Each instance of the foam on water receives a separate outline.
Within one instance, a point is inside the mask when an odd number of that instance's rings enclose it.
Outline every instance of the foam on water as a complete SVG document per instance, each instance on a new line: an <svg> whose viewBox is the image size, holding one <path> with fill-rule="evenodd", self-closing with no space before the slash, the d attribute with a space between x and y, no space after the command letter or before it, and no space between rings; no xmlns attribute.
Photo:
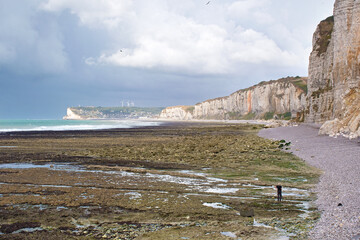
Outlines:
<svg viewBox="0 0 360 240"><path fill-rule="evenodd" d="M132 120L0 120L0 132L6 132L29 131L57 131L80 130L95 130L104 129L125 128L129 128L145 126L156 126L162 124L159 122L144 121Z"/></svg>

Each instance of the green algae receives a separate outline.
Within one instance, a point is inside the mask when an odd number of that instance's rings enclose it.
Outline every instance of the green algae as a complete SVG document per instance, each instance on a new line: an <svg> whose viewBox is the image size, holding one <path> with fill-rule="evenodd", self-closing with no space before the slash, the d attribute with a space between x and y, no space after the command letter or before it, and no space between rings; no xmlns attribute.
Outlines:
<svg viewBox="0 0 360 240"><path fill-rule="evenodd" d="M279 143L260 138L256 135L259 128L257 125L223 124L190 124L107 132L80 133L69 136L65 133L55 137L20 137L0 140L18 146L17 150L3 149L2 162L8 161L4 157L42 162L47 161L77 162L95 172L73 172L52 171L51 169L3 170L0 176L0 181L10 183L0 185L1 223L12 223L24 221L39 221L46 232L27 234L30 236L49 235L60 236L52 239L96 239L100 238L119 239L176 239L183 237L202 239L229 239L220 232L232 232L243 239L267 239L280 233L276 229L253 226L253 218L243 217L240 213L242 209L253 209L256 220L273 227L284 229L293 235L292 239L302 239L316 220L314 213L315 209L306 209L297 205L310 201L315 197L307 190L314 186L319 175L317 170L308 166L300 159L289 153L281 151L278 147ZM199 188L194 185L181 184L176 182L156 181L145 176L163 176L178 177L200 181L210 178L218 178L224 181L210 183ZM295 194L286 196L281 204L276 201L276 192L272 186L280 184ZM106 171L123 172L131 174L120 179L115 175L108 175ZM40 211L35 206L41 204L48 207ZM300 217L305 210L310 212L308 216ZM59 183L73 187L62 188ZM240 189L234 193L230 190L234 188ZM213 206L227 206L223 208L208 207ZM185 169L191 172L178 172ZM20 183L29 183L34 185L24 185Z"/></svg>

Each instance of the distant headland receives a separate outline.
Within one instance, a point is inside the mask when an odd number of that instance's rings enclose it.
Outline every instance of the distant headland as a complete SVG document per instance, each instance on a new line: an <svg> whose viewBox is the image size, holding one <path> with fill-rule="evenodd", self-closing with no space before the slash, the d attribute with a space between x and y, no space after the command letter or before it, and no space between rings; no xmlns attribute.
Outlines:
<svg viewBox="0 0 360 240"><path fill-rule="evenodd" d="M158 117L160 113L164 108L162 107L148 107L150 108L142 107L98 107L89 106L85 107L71 107L67 108L67 115L62 118L65 120L77 120L100 119L130 119L151 118Z"/></svg>

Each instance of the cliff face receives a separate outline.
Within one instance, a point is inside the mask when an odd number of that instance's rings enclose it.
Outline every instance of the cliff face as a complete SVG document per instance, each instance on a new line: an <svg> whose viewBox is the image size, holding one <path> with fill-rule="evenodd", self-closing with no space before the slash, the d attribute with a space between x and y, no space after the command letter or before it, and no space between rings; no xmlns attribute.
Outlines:
<svg viewBox="0 0 360 240"><path fill-rule="evenodd" d="M274 114L281 114L290 113L295 117L297 112L301 112L305 105L305 89L302 89L301 86L306 86L306 78L287 78L258 84L248 89L238 91L226 97L209 100L195 105L194 113L194 117L198 119L216 119L265 118L269 118Z"/></svg>
<svg viewBox="0 0 360 240"><path fill-rule="evenodd" d="M160 115L160 118L166 119L181 120L192 120L193 118L193 111L194 107L192 106L177 106L173 107L169 107L163 110Z"/></svg>
<svg viewBox="0 0 360 240"><path fill-rule="evenodd" d="M308 102L305 120L308 122L325 123L319 133L326 134L332 134L343 133L358 137L360 134L359 126L360 118L360 25L360 0L336 0L334 7L334 16L323 21L319 25L313 36L313 50L310 57L308 88Z"/></svg>
<svg viewBox="0 0 360 240"><path fill-rule="evenodd" d="M82 116L74 112L73 112L72 108L67 108L67 115L62 118L65 120L82 120L83 118Z"/></svg>
<svg viewBox="0 0 360 240"><path fill-rule="evenodd" d="M184 111L183 107L170 107L162 111L161 117L167 117L165 118L186 120L191 119L251 119L270 118L278 116L280 118L286 117L284 118L296 117L298 113L304 111L306 96L306 78L288 78L280 79L276 81L264 82L244 90L240 90L228 96L209 100L199 103L194 106L193 111Z"/></svg>

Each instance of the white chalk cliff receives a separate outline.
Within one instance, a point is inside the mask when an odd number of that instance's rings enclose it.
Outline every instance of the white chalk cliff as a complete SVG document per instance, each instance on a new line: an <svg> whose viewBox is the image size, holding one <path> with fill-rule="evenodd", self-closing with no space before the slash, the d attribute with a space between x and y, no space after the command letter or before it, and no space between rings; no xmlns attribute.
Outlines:
<svg viewBox="0 0 360 240"><path fill-rule="evenodd" d="M62 118L65 120L82 120L83 118L83 117L79 115L72 110L72 108L67 108L67 115Z"/></svg>
<svg viewBox="0 0 360 240"><path fill-rule="evenodd" d="M308 88L308 103L305 118L306 122L324 123L320 130L319 134L328 134L333 135L340 134L344 134L351 137L356 137L360 136L360 0L336 0L334 7L334 16L327 19L321 22L315 32L313 38L313 50L310 57Z"/></svg>
<svg viewBox="0 0 360 240"><path fill-rule="evenodd" d="M258 84L247 89L240 90L228 96L209 100L196 104L193 108L187 107L187 111L185 111L183 106L169 107L162 111L160 117L164 118L181 120L198 119L257 119L275 116L279 116L280 118L285 115L295 117L300 116L306 105L306 78L299 78L301 77L292 78L288 77L274 81L264 82Z"/></svg>
<svg viewBox="0 0 360 240"><path fill-rule="evenodd" d="M172 107L169 107L164 109L160 114L160 118L164 119L181 120L192 120L193 118L193 111L194 107L192 106L176 106Z"/></svg>

